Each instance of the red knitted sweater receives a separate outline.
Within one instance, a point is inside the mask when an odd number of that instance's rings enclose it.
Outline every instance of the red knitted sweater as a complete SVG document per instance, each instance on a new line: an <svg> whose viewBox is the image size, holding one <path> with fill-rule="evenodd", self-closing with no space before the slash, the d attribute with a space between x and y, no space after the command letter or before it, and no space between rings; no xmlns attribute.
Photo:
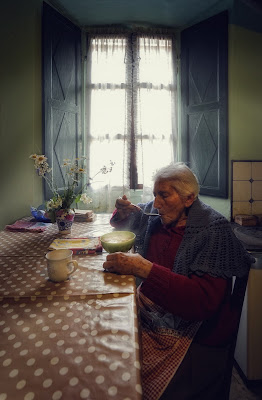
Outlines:
<svg viewBox="0 0 262 400"><path fill-rule="evenodd" d="M182 239L185 228L167 228L163 226L152 235L147 255L147 259L154 263L149 275L143 283L141 290L150 299L168 311L185 319L190 320L200 320L204 321L197 334L194 340L199 343L214 346L219 346L228 343L235 329L237 321L237 316L230 310L230 300L232 284L232 279L214 278L207 274L200 276L193 274L189 277L177 274L172 271L175 256Z"/></svg>
<svg viewBox="0 0 262 400"><path fill-rule="evenodd" d="M175 228L162 226L152 234L146 258L154 263L149 275L142 285L141 290L146 296L169 312L188 320L201 320L203 323L193 341L206 345L213 346L223 346L229 342L236 328L237 320L237 315L231 308L230 302L232 285L232 279L216 278L206 274L199 276L192 274L188 277L172 272L175 257L179 246L183 237L185 227ZM122 225L119 220L119 223L111 224L117 228Z"/></svg>

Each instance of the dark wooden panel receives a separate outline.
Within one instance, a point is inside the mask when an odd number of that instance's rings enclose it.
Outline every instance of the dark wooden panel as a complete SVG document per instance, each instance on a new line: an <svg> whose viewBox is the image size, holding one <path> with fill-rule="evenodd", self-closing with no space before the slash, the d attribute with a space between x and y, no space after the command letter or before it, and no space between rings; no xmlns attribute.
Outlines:
<svg viewBox="0 0 262 400"><path fill-rule="evenodd" d="M228 28L227 13L222 13L183 31L181 35L181 100L182 158L195 172L198 177L201 187L200 194L226 198L228 194L228 149L227 92L227 71L228 65L227 60L228 36L227 32Z"/></svg>
<svg viewBox="0 0 262 400"><path fill-rule="evenodd" d="M46 155L52 168L52 174L60 190L64 188L64 177L61 165L64 159L71 159L82 155L81 114L81 30L45 3L44 2L43 7L43 116L44 150ZM45 195L48 199L51 194L48 187L45 187Z"/></svg>

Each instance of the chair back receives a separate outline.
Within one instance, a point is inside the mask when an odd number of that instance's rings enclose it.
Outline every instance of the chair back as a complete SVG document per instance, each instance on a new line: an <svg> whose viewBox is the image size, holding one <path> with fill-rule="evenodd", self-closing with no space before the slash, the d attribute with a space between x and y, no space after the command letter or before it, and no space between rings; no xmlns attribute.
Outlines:
<svg viewBox="0 0 262 400"><path fill-rule="evenodd" d="M237 327L230 344L227 363L226 368L225 374L224 381L225 396L223 400L229 400L230 396L230 391L232 375L233 368L234 362L234 356L236 345L239 327L242 309L244 301L246 290L248 279L249 274L242 278L235 278L232 294L232 307L236 309L238 313Z"/></svg>

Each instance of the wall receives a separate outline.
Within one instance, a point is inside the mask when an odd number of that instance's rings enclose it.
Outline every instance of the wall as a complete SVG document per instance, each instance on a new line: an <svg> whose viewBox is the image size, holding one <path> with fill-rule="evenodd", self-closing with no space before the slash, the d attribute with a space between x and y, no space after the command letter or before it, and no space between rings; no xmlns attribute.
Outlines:
<svg viewBox="0 0 262 400"><path fill-rule="evenodd" d="M262 160L262 65L262 33L249 30L233 24L229 25L229 44L228 48L229 58L228 81L228 100L229 123L228 127L229 137L229 199L218 199L201 196L202 200L216 209L228 218L230 218L231 210L230 198L231 192L231 160Z"/></svg>
<svg viewBox="0 0 262 400"><path fill-rule="evenodd" d="M41 14L42 0L12 0L12 2L7 1L1 5L0 24L0 52L1 56L0 71L0 171L1 193L0 222L0 229L19 218L30 214L30 205L37 206L42 203L41 181L35 174L29 155L34 152L41 152L42 147L41 130ZM229 172L231 166L230 159L261 159L262 137L261 133L262 119L262 81L261 77L262 65L262 34L251 31L235 25L229 25ZM229 218L230 214L230 199L222 199L210 198L202 196L203 200Z"/></svg>
<svg viewBox="0 0 262 400"><path fill-rule="evenodd" d="M42 203L41 192L41 181L34 173L32 162L28 157L32 152L41 151L41 10L42 0L13 0L1 4L0 23L0 52L1 56L0 69L0 138L1 142L0 153L0 173L1 191L0 230L7 224L30 213L30 205L38 205Z"/></svg>
<svg viewBox="0 0 262 400"><path fill-rule="evenodd" d="M229 63L229 111L230 115L229 124L229 141L230 159L262 159L262 50L262 33L256 33L240 27L233 25L230 28L230 33L229 52L230 56Z"/></svg>

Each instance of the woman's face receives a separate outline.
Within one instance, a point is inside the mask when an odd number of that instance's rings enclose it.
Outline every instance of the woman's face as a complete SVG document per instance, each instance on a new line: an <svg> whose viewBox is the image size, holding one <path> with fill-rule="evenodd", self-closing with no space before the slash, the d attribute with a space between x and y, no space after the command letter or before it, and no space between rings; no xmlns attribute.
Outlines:
<svg viewBox="0 0 262 400"><path fill-rule="evenodd" d="M185 224L186 220L186 208L190 207L194 200L194 196L190 195L186 198L180 196L172 186L170 181L161 181L155 183L154 188L154 196L155 198L154 203L154 207L158 209L159 215L160 213L162 223L165 225L173 223L176 223L176 226L180 226Z"/></svg>

